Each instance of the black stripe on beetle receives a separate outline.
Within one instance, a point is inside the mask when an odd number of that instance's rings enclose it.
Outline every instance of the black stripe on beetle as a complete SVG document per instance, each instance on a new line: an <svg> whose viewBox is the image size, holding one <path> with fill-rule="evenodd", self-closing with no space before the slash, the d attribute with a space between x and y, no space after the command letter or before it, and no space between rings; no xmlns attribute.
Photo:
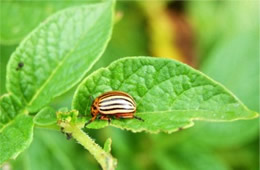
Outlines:
<svg viewBox="0 0 260 170"><path fill-rule="evenodd" d="M99 105L99 107L110 107L110 106L118 106L118 105L121 106L122 105L122 106L126 106L127 107L127 106L134 107L132 104L126 104L126 103L113 103L112 105L111 103L105 105L104 104ZM119 101L118 101L119 102ZM119 104L120 104L120 105Z"/></svg>
<svg viewBox="0 0 260 170"><path fill-rule="evenodd" d="M103 94L97 97L93 102L91 108L91 114L92 118L87 122L86 121L85 126L92 122L97 118L103 120L107 120L109 123L112 117L123 119L129 119L133 118L137 119L141 121L145 121L143 119L138 117L134 115L136 111L136 104L133 98L128 94L124 92L118 91L111 91Z"/></svg>
<svg viewBox="0 0 260 170"><path fill-rule="evenodd" d="M103 99L100 101L100 105L101 104L108 102L115 102L119 101L123 102L124 101L129 102L134 105L135 105L135 103L132 99L128 99L125 97L117 96L113 96L113 97L112 99L109 95L108 99Z"/></svg>
<svg viewBox="0 0 260 170"><path fill-rule="evenodd" d="M99 110L106 114L115 114L120 112L121 113L126 113L135 111L131 108L124 108L116 107L118 108L105 109L101 109Z"/></svg>

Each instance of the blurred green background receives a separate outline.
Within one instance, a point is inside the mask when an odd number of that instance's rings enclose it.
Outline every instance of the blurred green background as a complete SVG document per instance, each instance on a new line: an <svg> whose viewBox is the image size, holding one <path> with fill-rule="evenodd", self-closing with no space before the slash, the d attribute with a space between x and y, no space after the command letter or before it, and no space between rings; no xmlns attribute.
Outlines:
<svg viewBox="0 0 260 170"><path fill-rule="evenodd" d="M150 1L117 1L116 20L112 38L107 49L101 59L88 74L97 69L106 66L116 59L127 56L152 56L172 58L186 63L200 70L223 84L235 94L251 109L259 112L259 1ZM114 128L108 128L97 130L89 130L87 131L101 146L108 137L112 137L112 153L118 160L118 170L158 170L205 170L255 170L259 169L259 119L245 121L241 120L227 123L205 122L196 121L194 127L171 134L161 134L134 133ZM30 147L17 158L4 165L3 169L7 167L14 170L60 170L101 169L91 155L73 140L66 140L65 136L58 131L36 128L33 142ZM8 59L19 43L27 34L48 16L61 9L70 6L93 2L73 1L38 1L1 1L0 22L0 65L1 95L5 93L5 76ZM70 107L72 96L76 88L59 97L52 104L55 108Z"/></svg>

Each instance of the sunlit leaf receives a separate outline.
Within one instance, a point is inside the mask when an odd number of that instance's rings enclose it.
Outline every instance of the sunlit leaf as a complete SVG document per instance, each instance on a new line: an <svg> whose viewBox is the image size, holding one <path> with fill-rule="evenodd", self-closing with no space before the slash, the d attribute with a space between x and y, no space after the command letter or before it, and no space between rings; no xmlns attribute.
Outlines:
<svg viewBox="0 0 260 170"><path fill-rule="evenodd" d="M93 5L88 5L70 8L59 12L49 18L39 26L23 41L12 55L7 68L7 90L18 96L26 102L27 108L30 112L36 112L52 100L51 99L63 93L79 82L80 80L100 57L106 46L111 35L112 27L113 5L111 1L106 2Z"/></svg>
<svg viewBox="0 0 260 170"><path fill-rule="evenodd" d="M81 84L77 90L73 102L73 108L79 110L80 114L86 114L90 117L90 111L87 105L91 96L96 97L107 91L120 90L128 93L133 96L137 104L137 115L144 119L144 122L135 119L113 120L111 124L113 126L134 131L140 131L144 130L152 132L157 132L162 131L169 132L173 132L181 128L186 128L193 125L193 120L230 121L240 119L247 119L257 117L257 113L248 109L232 94L221 85L199 72L186 65L173 60L163 59L159 59L144 57L132 57L119 60L111 64L109 67L98 70L86 78ZM90 128L100 128L108 125L107 121L97 120L88 126Z"/></svg>
<svg viewBox="0 0 260 170"><path fill-rule="evenodd" d="M10 95L5 95L0 98L0 148L1 152L0 157L0 165L4 162L11 158L16 158L16 156L28 147L32 140L33 130L33 122L32 117L25 114L19 114L17 117L17 114L21 112L21 103L14 97Z"/></svg>

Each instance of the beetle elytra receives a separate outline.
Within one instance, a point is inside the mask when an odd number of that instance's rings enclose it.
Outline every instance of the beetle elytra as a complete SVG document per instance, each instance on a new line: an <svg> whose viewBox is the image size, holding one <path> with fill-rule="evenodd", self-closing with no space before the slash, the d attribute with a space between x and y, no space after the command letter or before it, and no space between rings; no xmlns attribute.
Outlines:
<svg viewBox="0 0 260 170"><path fill-rule="evenodd" d="M136 104L133 98L128 94L124 92L118 91L111 91L103 94L96 98L93 102L91 108L91 114L92 118L87 122L86 121L85 126L92 122L97 118L103 120L108 120L109 123L111 119L113 117L114 117L118 119L121 118L134 118L139 120L144 121L143 119L134 115L136 111Z"/></svg>

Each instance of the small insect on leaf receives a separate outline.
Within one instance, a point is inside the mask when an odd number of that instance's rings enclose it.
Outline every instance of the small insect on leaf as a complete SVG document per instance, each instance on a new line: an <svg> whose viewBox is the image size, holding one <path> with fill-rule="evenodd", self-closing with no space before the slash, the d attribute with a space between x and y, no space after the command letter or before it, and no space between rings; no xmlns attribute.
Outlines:
<svg viewBox="0 0 260 170"><path fill-rule="evenodd" d="M70 133L65 133L66 135L66 139L69 140L72 138L72 134Z"/></svg>
<svg viewBox="0 0 260 170"><path fill-rule="evenodd" d="M143 119L134 115L136 111L136 103L133 98L128 94L124 92L120 91L111 91L103 94L96 98L93 102L91 108L91 114L92 118L87 122L86 121L85 126L92 122L97 118L103 120L107 120L110 124L111 118L124 119L129 119L133 118L137 119L141 121L145 121Z"/></svg>
<svg viewBox="0 0 260 170"><path fill-rule="evenodd" d="M19 62L16 69L17 71L21 69L24 65L24 63L23 62Z"/></svg>

